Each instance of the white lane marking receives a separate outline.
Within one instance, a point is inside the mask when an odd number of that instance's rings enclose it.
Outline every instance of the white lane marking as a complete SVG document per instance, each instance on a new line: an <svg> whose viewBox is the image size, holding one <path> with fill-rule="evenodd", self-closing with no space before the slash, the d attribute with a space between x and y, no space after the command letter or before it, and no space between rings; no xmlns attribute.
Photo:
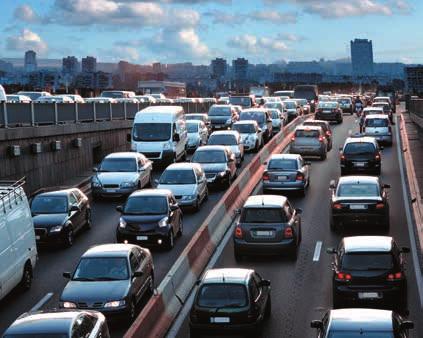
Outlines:
<svg viewBox="0 0 423 338"><path fill-rule="evenodd" d="M322 245L322 241L317 241L316 244L314 252L313 259L314 262L318 262L320 258L320 256Z"/></svg>
<svg viewBox="0 0 423 338"><path fill-rule="evenodd" d="M411 248L411 253L413 261L414 269L416 277L416 282L420 300L420 307L423 308L423 293L422 274L419 261L417 254L417 249L416 240L414 232L414 225L412 221L411 211L411 207L408 198L408 194L406 186L405 173L404 163L403 161L401 145L401 139L399 133L399 126L397 117L395 115L395 122L397 126L396 131L396 138L397 154L399 162L402 189L403 193L403 199L404 203L407 222L409 236Z"/></svg>
<svg viewBox="0 0 423 338"><path fill-rule="evenodd" d="M39 301L30 309L30 312L34 312L39 310L53 297L53 293L49 292L51 293L48 293Z"/></svg>

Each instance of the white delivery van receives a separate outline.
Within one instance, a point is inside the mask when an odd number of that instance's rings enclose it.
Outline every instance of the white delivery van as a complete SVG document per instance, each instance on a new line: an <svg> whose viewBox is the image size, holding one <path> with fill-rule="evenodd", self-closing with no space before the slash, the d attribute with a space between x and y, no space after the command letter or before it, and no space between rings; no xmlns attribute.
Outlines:
<svg viewBox="0 0 423 338"><path fill-rule="evenodd" d="M19 285L25 290L30 288L32 282L33 272L37 258L37 252L34 228L29 204L23 188L24 180L20 180L16 182L0 182L0 299L4 298L12 289Z"/></svg>
<svg viewBox="0 0 423 338"><path fill-rule="evenodd" d="M7 101L6 93L2 85L0 83L0 102L4 102Z"/></svg>
<svg viewBox="0 0 423 338"><path fill-rule="evenodd" d="M180 106L150 106L137 113L135 117L131 137L131 150L142 153L149 159L155 162L172 163L182 159L186 160L187 133L184 109Z"/></svg>

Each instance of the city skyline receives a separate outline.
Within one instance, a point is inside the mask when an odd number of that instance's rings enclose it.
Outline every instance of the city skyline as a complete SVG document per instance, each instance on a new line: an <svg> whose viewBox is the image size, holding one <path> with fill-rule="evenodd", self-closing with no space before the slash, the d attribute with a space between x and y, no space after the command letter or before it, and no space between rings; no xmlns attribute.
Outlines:
<svg viewBox="0 0 423 338"><path fill-rule="evenodd" d="M423 11L423 5L415 0L373 0L327 1L323 3L310 0L256 0L247 2L224 0L209 1L191 0L163 0L151 2L131 0L94 0L87 3L81 0L18 1L13 3L6 1L0 23L5 39L0 45L0 58L20 57L27 50L34 49L40 58L60 58L70 55L79 58L91 55L104 62L117 62L122 59L137 64L190 62L209 65L213 58L222 57L229 61L243 57L253 64L272 63L283 60L290 61L306 61L324 59L344 59L350 56L349 41L355 37L373 40L374 62L423 63L423 42L407 32L417 32L418 17ZM386 26L398 28L386 33Z"/></svg>

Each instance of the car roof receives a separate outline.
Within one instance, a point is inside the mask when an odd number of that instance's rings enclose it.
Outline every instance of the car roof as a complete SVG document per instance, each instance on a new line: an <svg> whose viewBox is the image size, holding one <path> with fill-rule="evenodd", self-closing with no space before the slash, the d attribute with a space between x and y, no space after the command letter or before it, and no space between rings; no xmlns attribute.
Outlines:
<svg viewBox="0 0 423 338"><path fill-rule="evenodd" d="M68 189L57 190L53 191L43 192L36 195L37 197L40 196L67 196L76 188L70 188Z"/></svg>
<svg viewBox="0 0 423 338"><path fill-rule="evenodd" d="M340 104L336 101L331 100L327 101L323 101L318 103L321 104L319 103L329 104L334 104L336 105Z"/></svg>
<svg viewBox="0 0 423 338"><path fill-rule="evenodd" d="M215 107L219 107L230 108L233 106L230 104L214 104L209 108Z"/></svg>
<svg viewBox="0 0 423 338"><path fill-rule="evenodd" d="M383 114L374 114L366 116L366 119L388 119L389 117L387 115Z"/></svg>
<svg viewBox="0 0 423 338"><path fill-rule="evenodd" d="M377 99L383 99L390 100L390 97L388 96L378 96L374 98L374 100Z"/></svg>
<svg viewBox="0 0 423 338"><path fill-rule="evenodd" d="M312 124L321 125L323 124L329 126L329 122L328 121L320 120L307 120L303 122L303 125L314 125Z"/></svg>
<svg viewBox="0 0 423 338"><path fill-rule="evenodd" d="M392 311L375 309L359 308L349 308L345 309L330 310L330 316L329 331L348 331L352 330L363 331L389 331L393 330L393 316Z"/></svg>
<svg viewBox="0 0 423 338"><path fill-rule="evenodd" d="M243 120L241 121L237 121L233 124L235 125L246 124L255 124L256 126L257 122L256 120Z"/></svg>
<svg viewBox="0 0 423 338"><path fill-rule="evenodd" d="M227 149L227 146L219 145L207 145L197 148L196 152L200 151L217 150L223 151Z"/></svg>
<svg viewBox="0 0 423 338"><path fill-rule="evenodd" d="M88 249L82 256L83 257L127 257L130 250L137 246L130 244L100 244L102 245L97 245Z"/></svg>
<svg viewBox="0 0 423 338"><path fill-rule="evenodd" d="M109 159L112 158L135 158L139 157L139 153L135 152L116 152L114 153L108 154L105 158Z"/></svg>
<svg viewBox="0 0 423 338"><path fill-rule="evenodd" d="M149 106L143 109L142 110L143 113L152 113L165 114L169 114L181 111L183 108L180 106L164 106L158 105L160 106Z"/></svg>
<svg viewBox="0 0 423 338"><path fill-rule="evenodd" d="M187 119L186 122L188 124L194 124L201 125L199 124L204 123L200 120L195 120Z"/></svg>
<svg viewBox="0 0 423 338"><path fill-rule="evenodd" d="M307 126L301 125L296 127L296 130L322 130L321 126Z"/></svg>
<svg viewBox="0 0 423 338"><path fill-rule="evenodd" d="M383 108L382 107L374 106L369 106L371 107L367 107L362 110L365 111L369 111L376 110L383 111Z"/></svg>
<svg viewBox="0 0 423 338"><path fill-rule="evenodd" d="M272 154L269 160L281 160L286 159L297 160L301 158L301 155L297 154L292 154L285 153L281 154Z"/></svg>
<svg viewBox="0 0 423 338"><path fill-rule="evenodd" d="M374 137L362 136L360 137L348 137L345 142L345 144L350 143L369 143L376 144L377 141L376 140Z"/></svg>
<svg viewBox="0 0 423 338"><path fill-rule="evenodd" d="M241 114L245 112L262 112L264 113L268 111L268 109L264 108L250 108L246 109L243 109L241 112Z"/></svg>
<svg viewBox="0 0 423 338"><path fill-rule="evenodd" d="M351 237L347 237L343 238L343 242L345 250L345 253L364 252L391 252L392 246L393 238L388 236L353 236Z"/></svg>
<svg viewBox="0 0 423 338"><path fill-rule="evenodd" d="M186 113L185 116L186 114L186 119L189 119L189 116L198 116L207 117L207 114L205 113Z"/></svg>
<svg viewBox="0 0 423 338"><path fill-rule="evenodd" d="M164 196L162 197L171 196L172 194L172 192L170 190L166 189L150 188L152 189L146 189L138 190L132 193L129 197L134 197L147 196L151 197L152 196Z"/></svg>
<svg viewBox="0 0 423 338"><path fill-rule="evenodd" d="M218 131L214 131L210 136L210 137L214 135L229 135L238 136L239 134L239 132L234 130L222 130Z"/></svg>
<svg viewBox="0 0 423 338"><path fill-rule="evenodd" d="M255 271L250 269L230 268L223 268L221 269L211 269L206 272L202 280L203 283L230 283L245 284L249 280L249 276Z"/></svg>
<svg viewBox="0 0 423 338"><path fill-rule="evenodd" d="M277 195L252 195L254 196L249 196L247 200L244 204L243 208L280 208L286 203L287 199L285 196Z"/></svg>
<svg viewBox="0 0 423 338"><path fill-rule="evenodd" d="M183 162L179 163L173 163L168 166L165 170L192 170L195 168L200 169L201 167L199 164L190 162Z"/></svg>
<svg viewBox="0 0 423 338"><path fill-rule="evenodd" d="M341 184L346 183L344 184L353 183L359 183L357 184L364 183L371 183L378 184L379 182L379 178L375 176L356 176L350 175L348 176L343 176L339 178L339 184Z"/></svg>

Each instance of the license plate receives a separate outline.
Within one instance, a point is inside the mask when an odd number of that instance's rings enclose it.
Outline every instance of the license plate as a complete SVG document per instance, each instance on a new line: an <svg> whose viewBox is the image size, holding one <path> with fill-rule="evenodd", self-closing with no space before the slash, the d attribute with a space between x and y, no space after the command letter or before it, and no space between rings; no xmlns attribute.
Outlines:
<svg viewBox="0 0 423 338"><path fill-rule="evenodd" d="M35 236L36 240L40 240L40 236Z"/></svg>
<svg viewBox="0 0 423 338"><path fill-rule="evenodd" d="M380 294L376 292L362 292L358 293L358 298L361 299L371 299L382 298Z"/></svg>
<svg viewBox="0 0 423 338"><path fill-rule="evenodd" d="M278 181L286 181L288 178L288 176L279 176L277 177Z"/></svg>
<svg viewBox="0 0 423 338"><path fill-rule="evenodd" d="M148 240L148 236L137 236L137 240L142 241Z"/></svg>
<svg viewBox="0 0 423 338"><path fill-rule="evenodd" d="M230 323L230 318L228 317L211 317L210 320L211 323Z"/></svg>
<svg viewBox="0 0 423 338"><path fill-rule="evenodd" d="M366 163L364 162L356 162L355 161L354 166L359 167L365 167Z"/></svg>
<svg viewBox="0 0 423 338"><path fill-rule="evenodd" d="M214 179L212 178L208 178L207 181L209 183L213 182Z"/></svg>
<svg viewBox="0 0 423 338"><path fill-rule="evenodd" d="M256 231L255 234L256 236L269 237L273 236L273 231Z"/></svg>
<svg viewBox="0 0 423 338"><path fill-rule="evenodd" d="M351 206L350 204L350 209L355 210L363 210L367 209L367 205L359 204L352 204Z"/></svg>
<svg viewBox="0 0 423 338"><path fill-rule="evenodd" d="M107 189L106 191L109 193L116 193L117 191L117 189Z"/></svg>
<svg viewBox="0 0 423 338"><path fill-rule="evenodd" d="M332 113L332 111L330 110L323 110L323 113Z"/></svg>

